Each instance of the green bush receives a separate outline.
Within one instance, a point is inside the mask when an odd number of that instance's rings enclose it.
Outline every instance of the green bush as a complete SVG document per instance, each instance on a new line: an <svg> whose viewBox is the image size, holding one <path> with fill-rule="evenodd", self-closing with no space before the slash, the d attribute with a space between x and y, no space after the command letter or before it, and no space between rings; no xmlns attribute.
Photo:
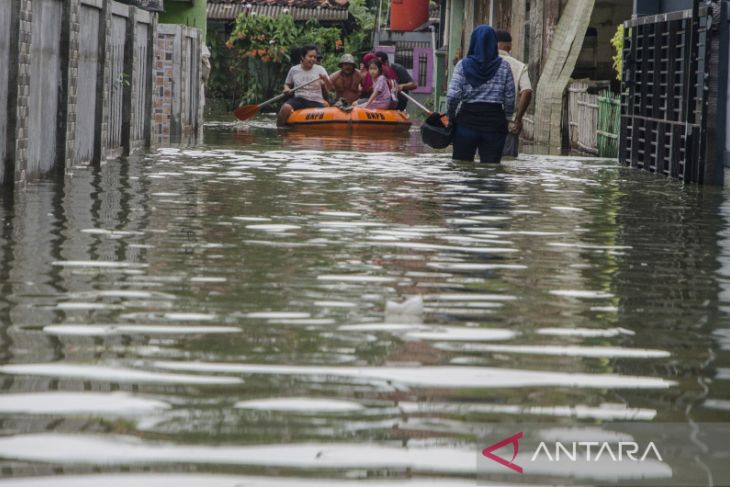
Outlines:
<svg viewBox="0 0 730 487"><path fill-rule="evenodd" d="M624 41L624 33L625 33L623 24L620 24L614 36L611 40L611 43L615 51L615 55L612 57L613 61L613 66L617 73L617 79L622 80L623 55Z"/></svg>

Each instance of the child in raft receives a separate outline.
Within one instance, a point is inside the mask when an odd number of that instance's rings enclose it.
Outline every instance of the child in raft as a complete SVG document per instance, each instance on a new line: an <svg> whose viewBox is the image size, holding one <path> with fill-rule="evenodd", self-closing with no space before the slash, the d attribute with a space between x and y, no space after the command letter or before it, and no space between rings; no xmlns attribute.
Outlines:
<svg viewBox="0 0 730 487"><path fill-rule="evenodd" d="M368 70L374 82L372 95L366 100L359 100L355 106L359 106L364 108L377 109L394 109L397 103L393 95L388 81L383 73L383 64L378 60L371 60L368 66Z"/></svg>

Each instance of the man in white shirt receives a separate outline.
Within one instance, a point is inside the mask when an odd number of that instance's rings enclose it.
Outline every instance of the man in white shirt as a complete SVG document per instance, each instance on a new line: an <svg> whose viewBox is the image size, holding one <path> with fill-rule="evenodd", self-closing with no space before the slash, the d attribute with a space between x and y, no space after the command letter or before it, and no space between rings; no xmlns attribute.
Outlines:
<svg viewBox="0 0 730 487"><path fill-rule="evenodd" d="M301 51L302 55L300 64L293 66L289 71L284 86L283 93L295 95L284 103L277 116L277 126L285 126L289 117L293 111L308 108L319 108L328 106L323 96L323 87L330 92L334 88L325 69L316 63L318 52L316 46L305 46ZM293 88L311 82L311 83L299 89L294 93Z"/></svg>
<svg viewBox="0 0 730 487"><path fill-rule="evenodd" d="M531 101L533 92L529 77L527 65L511 56L512 42L511 33L504 31L498 31L497 35L499 55L509 63L511 68L515 84L516 102L513 121L510 125L510 130L504 148L503 155L508 156L517 157L519 136L522 130L523 118Z"/></svg>

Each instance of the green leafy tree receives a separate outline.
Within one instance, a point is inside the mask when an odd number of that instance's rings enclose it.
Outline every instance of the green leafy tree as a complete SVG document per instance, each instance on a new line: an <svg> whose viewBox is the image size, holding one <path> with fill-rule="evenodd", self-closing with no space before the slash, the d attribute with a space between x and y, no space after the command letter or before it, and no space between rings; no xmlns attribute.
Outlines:
<svg viewBox="0 0 730 487"><path fill-rule="evenodd" d="M617 79L622 80L623 57L624 39L625 32L623 24L620 24L614 36L611 40L611 43L615 50L615 54L612 58L613 62L613 66L617 73Z"/></svg>
<svg viewBox="0 0 730 487"><path fill-rule="evenodd" d="M228 38L222 38L209 30L209 41L214 69L209 86L209 93L215 97L243 103L253 103L278 90L290 66L298 61L291 58L293 50L306 44L315 44L323 54L322 65L330 72L336 71L339 57L345 52L357 55L368 47L375 21L371 6L367 5L367 0L350 0L348 10L354 22L351 29L321 26L317 20L311 19L303 24L297 24L289 13L276 17L259 16L254 13L238 15L233 30Z"/></svg>

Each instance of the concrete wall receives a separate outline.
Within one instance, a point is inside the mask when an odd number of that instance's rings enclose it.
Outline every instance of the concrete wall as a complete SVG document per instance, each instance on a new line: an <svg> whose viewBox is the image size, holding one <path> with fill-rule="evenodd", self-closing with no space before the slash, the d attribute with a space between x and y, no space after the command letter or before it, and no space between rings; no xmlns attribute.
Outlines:
<svg viewBox="0 0 730 487"><path fill-rule="evenodd" d="M157 50L158 27L156 14L110 0L3 0L0 4L0 65L9 69L0 69L0 184L9 185L51 173L72 174L74 166L82 166L130 153L152 145L153 106L158 107L157 95L170 106L169 113L155 124L158 133L166 133L159 143L170 143L180 136L186 136L186 142L194 142L199 137L202 124L200 64L202 35L198 30L180 26L160 27L161 35L168 39L172 50ZM172 69L169 79L163 80L153 68L158 61Z"/></svg>

